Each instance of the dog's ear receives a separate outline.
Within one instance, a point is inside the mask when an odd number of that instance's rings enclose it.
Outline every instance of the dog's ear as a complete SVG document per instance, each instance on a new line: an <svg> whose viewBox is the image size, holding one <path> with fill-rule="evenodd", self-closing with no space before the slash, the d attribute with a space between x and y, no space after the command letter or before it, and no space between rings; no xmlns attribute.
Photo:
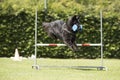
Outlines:
<svg viewBox="0 0 120 80"><path fill-rule="evenodd" d="M69 20L66 21L67 25L71 26L72 25L79 20L79 16L77 15L75 15L73 16L67 19Z"/></svg>
<svg viewBox="0 0 120 80"><path fill-rule="evenodd" d="M76 19L78 19L79 21L80 18L79 14L78 16L77 14Z"/></svg>
<svg viewBox="0 0 120 80"><path fill-rule="evenodd" d="M77 19L77 15L74 15L72 18L73 21Z"/></svg>
<svg viewBox="0 0 120 80"><path fill-rule="evenodd" d="M73 23L76 22L74 23L79 22L80 16L78 15L74 15L71 20Z"/></svg>
<svg viewBox="0 0 120 80"><path fill-rule="evenodd" d="M80 16L79 15L75 15L72 17L72 21L77 20L81 19L80 18Z"/></svg>

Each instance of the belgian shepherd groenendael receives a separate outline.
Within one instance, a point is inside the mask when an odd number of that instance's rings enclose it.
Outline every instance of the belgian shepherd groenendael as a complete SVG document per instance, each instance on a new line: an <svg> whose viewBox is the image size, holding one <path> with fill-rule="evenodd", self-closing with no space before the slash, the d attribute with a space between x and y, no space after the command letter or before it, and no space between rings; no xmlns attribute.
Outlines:
<svg viewBox="0 0 120 80"><path fill-rule="evenodd" d="M81 28L79 20L79 16L75 15L73 16L69 18L67 18L69 19L65 22L61 20L57 20L49 23L47 22L43 22L42 26L43 26L45 31L47 32L49 36L55 39L58 39L64 42L68 47L74 51L78 51L78 47L77 47L76 43L75 39L76 41L76 32L80 30Z"/></svg>

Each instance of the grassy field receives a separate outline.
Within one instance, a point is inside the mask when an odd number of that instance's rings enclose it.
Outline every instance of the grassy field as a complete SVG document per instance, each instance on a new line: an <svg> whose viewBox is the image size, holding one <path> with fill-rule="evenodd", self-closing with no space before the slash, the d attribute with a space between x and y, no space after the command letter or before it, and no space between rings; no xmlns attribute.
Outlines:
<svg viewBox="0 0 120 80"><path fill-rule="evenodd" d="M120 60L118 59L105 59L104 61L104 65L109 69L106 71L100 71L96 69L87 69L69 68L49 68L41 67L41 69L40 70L32 69L33 61L34 60L28 60L30 59L24 60L19 62L13 61L9 58L0 58L0 80L120 80ZM100 65L100 59L88 60L90 59L38 59L37 61L39 65L44 66L88 66L88 65L92 66L96 66Z"/></svg>

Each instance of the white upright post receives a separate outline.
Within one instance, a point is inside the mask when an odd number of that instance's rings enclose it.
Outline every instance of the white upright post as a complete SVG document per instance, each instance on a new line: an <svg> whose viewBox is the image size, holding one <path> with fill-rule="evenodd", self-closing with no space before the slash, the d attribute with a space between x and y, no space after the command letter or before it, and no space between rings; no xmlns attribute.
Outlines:
<svg viewBox="0 0 120 80"><path fill-rule="evenodd" d="M31 67L34 68L39 69L39 66L37 64L37 9L36 7L35 14L35 52L34 65Z"/></svg>
<svg viewBox="0 0 120 80"><path fill-rule="evenodd" d="M36 7L35 16L35 60L34 65L38 64L37 63L36 56L37 58L37 45L36 47L37 43L37 9Z"/></svg>
<svg viewBox="0 0 120 80"><path fill-rule="evenodd" d="M44 0L44 7L46 11L47 8L47 0Z"/></svg>
<svg viewBox="0 0 120 80"><path fill-rule="evenodd" d="M101 66L103 66L103 37L102 24L102 9L100 12L100 22L101 30L100 28L101 36Z"/></svg>

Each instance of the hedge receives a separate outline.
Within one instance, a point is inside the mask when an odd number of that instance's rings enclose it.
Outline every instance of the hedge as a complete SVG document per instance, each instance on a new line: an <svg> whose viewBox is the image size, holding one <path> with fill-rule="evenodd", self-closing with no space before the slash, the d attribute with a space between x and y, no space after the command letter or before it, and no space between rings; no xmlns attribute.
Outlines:
<svg viewBox="0 0 120 80"><path fill-rule="evenodd" d="M88 5L84 3L70 0L71 1L66 0L56 1L54 3L54 0L49 1L49 7L46 13L42 4L41 0L37 3L28 1L29 0L25 0L24 5L21 6L22 2L20 2L17 0L16 1L8 0L9 1L4 1L0 2L0 11L1 9L0 18L0 57L9 57L14 55L14 52L15 48L18 48L20 55L23 56L27 57L33 54L34 54L34 33L35 29L34 25L35 19L35 7L39 8L38 9L38 43L63 43L56 40L54 40L47 35L42 28L41 24L45 21L49 22L54 20L61 19L65 21L70 16L77 14L80 16L80 21L83 26L83 31L77 33L77 43L100 43L100 20L99 11L102 5L103 13L103 29L104 57L107 58L120 58L120 26L119 9L115 8L116 11L112 10L113 11L109 11L109 6L108 9L105 8L107 4L108 3L104 3L99 5L94 5L98 2L94 2L90 5ZM42 57L61 58L99 58L100 56L100 47L79 47L80 52L73 52L67 47L38 47L38 53L37 57ZM112 2L110 6L113 6ZM34 6L35 3L38 6ZM90 6L92 5L93 5L95 6Z"/></svg>

